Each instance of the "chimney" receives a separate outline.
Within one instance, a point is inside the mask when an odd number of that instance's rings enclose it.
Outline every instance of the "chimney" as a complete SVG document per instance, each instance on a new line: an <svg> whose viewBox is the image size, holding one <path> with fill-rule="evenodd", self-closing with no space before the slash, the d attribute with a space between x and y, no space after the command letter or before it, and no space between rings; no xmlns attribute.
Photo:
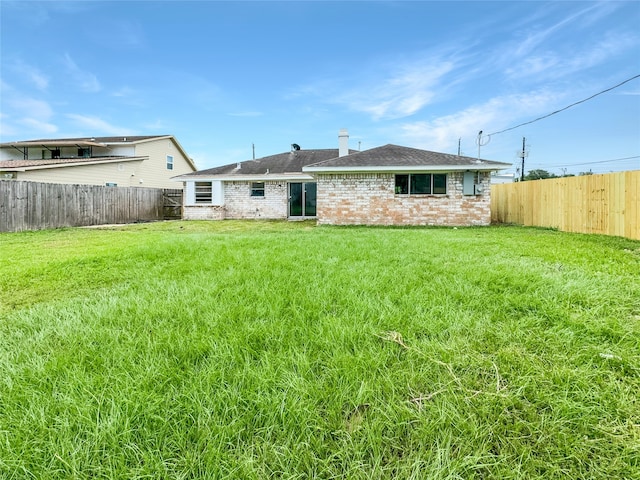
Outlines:
<svg viewBox="0 0 640 480"><path fill-rule="evenodd" d="M349 150L348 141L349 137L347 129L340 129L339 134L339 157L343 157L344 156L349 155Z"/></svg>

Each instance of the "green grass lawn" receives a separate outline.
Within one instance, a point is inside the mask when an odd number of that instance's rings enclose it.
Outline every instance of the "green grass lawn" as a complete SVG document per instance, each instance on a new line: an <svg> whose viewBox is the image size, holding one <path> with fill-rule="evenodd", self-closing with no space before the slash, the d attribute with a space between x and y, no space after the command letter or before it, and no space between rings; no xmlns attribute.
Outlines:
<svg viewBox="0 0 640 480"><path fill-rule="evenodd" d="M69 229L0 235L0 479L276 478L432 478L437 479L640 478L640 241L516 227L458 228L415 228L317 227L312 223L223 221L144 224L108 229Z"/></svg>

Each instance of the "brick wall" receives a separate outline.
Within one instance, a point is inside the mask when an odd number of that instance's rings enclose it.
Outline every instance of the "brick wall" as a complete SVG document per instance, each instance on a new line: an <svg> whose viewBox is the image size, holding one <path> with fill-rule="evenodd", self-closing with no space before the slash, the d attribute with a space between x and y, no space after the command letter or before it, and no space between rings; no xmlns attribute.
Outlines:
<svg viewBox="0 0 640 480"><path fill-rule="evenodd" d="M265 181L265 197L251 197L251 182L237 182L225 182L224 187L224 201L226 213L225 219L286 219L288 214L288 200L287 183L283 181Z"/></svg>
<svg viewBox="0 0 640 480"><path fill-rule="evenodd" d="M286 219L288 215L288 198L287 183L283 181L265 181L265 197L251 197L251 181L224 182L224 206L199 205L195 206L185 206L183 212L183 218L187 220L212 220L235 219Z"/></svg>
<svg viewBox="0 0 640 480"><path fill-rule="evenodd" d="M194 206L185 206L183 208L183 219L188 220L223 220L225 217L225 211L223 206L200 205Z"/></svg>
<svg viewBox="0 0 640 480"><path fill-rule="evenodd" d="M395 174L380 173L376 174L325 174L317 175L318 188L317 211L319 224L347 225L353 224L388 225L434 225L457 226L486 225L490 224L490 173L481 173L482 195L463 196L463 172L447 173L447 195L395 195Z"/></svg>

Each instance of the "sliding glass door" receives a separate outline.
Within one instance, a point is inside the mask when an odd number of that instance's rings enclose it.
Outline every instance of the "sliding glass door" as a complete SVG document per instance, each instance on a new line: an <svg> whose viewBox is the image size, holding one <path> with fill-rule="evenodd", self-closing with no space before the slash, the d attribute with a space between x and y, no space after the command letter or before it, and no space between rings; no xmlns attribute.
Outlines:
<svg viewBox="0 0 640 480"><path fill-rule="evenodd" d="M316 183L289 183L289 217L316 217L316 197L317 187Z"/></svg>

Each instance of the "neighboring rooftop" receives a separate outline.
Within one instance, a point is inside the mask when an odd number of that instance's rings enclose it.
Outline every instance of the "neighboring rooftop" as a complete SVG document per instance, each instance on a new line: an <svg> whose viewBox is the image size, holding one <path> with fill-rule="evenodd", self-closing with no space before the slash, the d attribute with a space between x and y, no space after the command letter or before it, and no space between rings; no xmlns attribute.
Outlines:
<svg viewBox="0 0 640 480"><path fill-rule="evenodd" d="M0 169L11 171L22 171L31 167L60 166L74 164L91 164L117 162L123 162L135 160L145 160L149 158L145 156L124 157L120 156L110 156L108 157L68 158L28 160L0 160Z"/></svg>
<svg viewBox="0 0 640 480"><path fill-rule="evenodd" d="M85 137L57 139L41 139L0 143L0 147L10 147L14 146L19 147L24 147L45 145L52 146L62 146L89 145L100 146L105 144L120 143L133 143L160 138L168 138L172 135L156 135L152 136L121 136L99 137Z"/></svg>

